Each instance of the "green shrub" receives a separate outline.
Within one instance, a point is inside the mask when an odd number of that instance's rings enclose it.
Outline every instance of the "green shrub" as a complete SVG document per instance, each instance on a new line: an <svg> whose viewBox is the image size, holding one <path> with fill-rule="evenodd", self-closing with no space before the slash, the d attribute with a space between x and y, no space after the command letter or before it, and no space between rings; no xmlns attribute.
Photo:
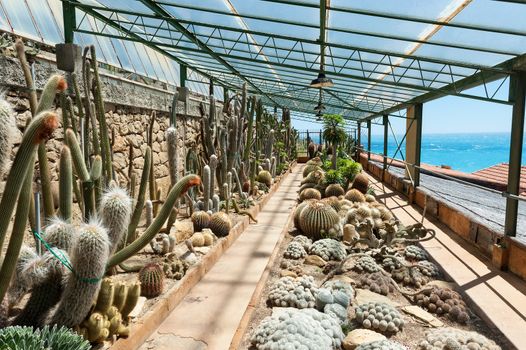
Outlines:
<svg viewBox="0 0 526 350"><path fill-rule="evenodd" d="M326 185L333 184L339 184L343 186L345 184L345 180L339 170L328 170L325 175L324 182Z"/></svg>
<svg viewBox="0 0 526 350"><path fill-rule="evenodd" d="M350 159L340 159L339 162L338 167L341 173L344 180L348 182L351 182L357 174L361 172L362 168L361 164Z"/></svg>

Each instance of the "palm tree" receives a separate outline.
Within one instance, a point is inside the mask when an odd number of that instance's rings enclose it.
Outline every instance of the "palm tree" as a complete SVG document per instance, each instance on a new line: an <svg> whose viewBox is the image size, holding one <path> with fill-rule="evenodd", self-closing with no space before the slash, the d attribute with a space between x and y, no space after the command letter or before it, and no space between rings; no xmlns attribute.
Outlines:
<svg viewBox="0 0 526 350"><path fill-rule="evenodd" d="M345 127L345 122L342 116L337 114L327 114L323 116L323 135L324 139L332 145L333 150L332 155L332 167L335 171L337 168L337 152L338 146L342 144L346 138Z"/></svg>

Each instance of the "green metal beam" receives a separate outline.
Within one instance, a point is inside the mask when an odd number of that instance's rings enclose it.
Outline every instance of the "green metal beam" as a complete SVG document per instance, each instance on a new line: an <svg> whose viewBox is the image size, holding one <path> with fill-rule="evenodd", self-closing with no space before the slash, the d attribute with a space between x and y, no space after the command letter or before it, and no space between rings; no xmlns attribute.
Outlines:
<svg viewBox="0 0 526 350"><path fill-rule="evenodd" d="M409 59L414 59L420 61L454 66L472 69L489 70L494 70L494 67L464 62L458 61L448 60L431 57L415 55L408 55L403 53L384 50L373 49L365 47L360 47L336 43L325 42L327 47L331 47L364 52L381 55L385 55ZM123 14L127 14L135 17L142 17L168 21L173 18L171 15L164 16L156 13L141 13L124 9L110 8L79 3L75 0L61 0L65 2L75 3L77 8L86 8L94 10L107 11ZM255 35L269 36L276 39L282 39L318 45L317 39L315 40L259 31L247 30L234 27L224 26L217 24L212 24L208 23L207 26L213 28L218 28ZM205 23L182 19L178 19L179 24L198 25L205 25ZM229 15L234 15L230 12L213 10L207 12L224 14ZM195 8L195 6L185 5L180 5L170 4L173 6L190 9ZM286 21L282 21L286 24L290 24L294 25L294 22ZM276 21L276 19L268 18L268 21ZM314 27L312 24L306 24L310 27ZM267 20L265 17L260 20ZM170 30L168 27L164 30ZM511 72L508 68L507 72Z"/></svg>
<svg viewBox="0 0 526 350"><path fill-rule="evenodd" d="M514 56L521 54L518 52L465 45L443 42L422 40L393 34L394 33L387 34L364 31L353 30L345 28L335 27L326 27L327 30L337 32L355 35L359 35L386 39L397 40L407 42L419 43L442 47L446 47L467 50L496 54L509 55ZM175 3L167 1L156 1L157 4L179 8L216 14L241 18L265 21L271 23L276 23L301 27L317 29L321 26L312 23L297 21L286 20L272 17L246 14L235 14L227 10L221 10L192 5ZM323 5L324 0L320 0L320 13L324 12Z"/></svg>
<svg viewBox="0 0 526 350"><path fill-rule="evenodd" d="M171 14L158 4L162 2L156 2L152 0L138 0L142 3L155 13L167 18L166 21L176 28L179 32L195 43L199 48L207 53L214 58L228 69L233 73L237 75L246 82L250 85L254 87L260 93L264 95L265 93L255 86L243 75L239 73L235 67L234 67L221 56L208 47L206 43L202 42L194 33L190 31L186 28Z"/></svg>
<svg viewBox="0 0 526 350"><path fill-rule="evenodd" d="M383 115L383 166L382 171L383 169L382 178L382 182L385 178L384 177L385 171L387 170L387 166L388 146L388 134L389 116L387 115Z"/></svg>
<svg viewBox="0 0 526 350"><path fill-rule="evenodd" d="M473 24L454 22L447 22L413 16L382 12L373 11L347 7L331 6L330 9L331 11L351 14L355 14L375 17L391 19L411 22L422 23L440 26L456 28L502 34L521 36L526 36L526 31L516 30L507 28L484 26ZM313 8L318 8L316 4L295 0L263 0L261 1L269 2ZM516 2L524 4L524 1L517 0Z"/></svg>
<svg viewBox="0 0 526 350"><path fill-rule="evenodd" d="M520 190L521 166L525 112L526 98L526 72L519 72L512 76L510 84L510 99L513 103L510 150L507 189L508 194L518 196ZM515 236L517 228L518 200L507 196L506 202L505 225L504 231L507 236Z"/></svg>
<svg viewBox="0 0 526 350"><path fill-rule="evenodd" d="M63 17L64 33L65 43L73 43L74 39L74 31L76 27L76 16L75 9L73 5L69 3L63 3Z"/></svg>
<svg viewBox="0 0 526 350"><path fill-rule="evenodd" d="M370 161L371 157L371 120L367 120L367 131L368 135L367 142L367 153L368 161Z"/></svg>
<svg viewBox="0 0 526 350"><path fill-rule="evenodd" d="M186 87L186 83L188 79L187 66L185 65L180 65L180 87Z"/></svg>

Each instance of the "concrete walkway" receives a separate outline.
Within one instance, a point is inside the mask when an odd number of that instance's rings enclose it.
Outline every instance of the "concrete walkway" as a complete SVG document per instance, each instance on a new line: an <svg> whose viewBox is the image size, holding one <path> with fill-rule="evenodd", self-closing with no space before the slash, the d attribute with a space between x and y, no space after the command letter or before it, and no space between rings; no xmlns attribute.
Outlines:
<svg viewBox="0 0 526 350"><path fill-rule="evenodd" d="M214 266L172 312L147 341L141 346L140 350L154 349L159 350L199 350L203 349L220 350L228 348L260 278L287 222L288 217L295 202L302 177L302 166L297 165L282 183L257 217L258 223L250 226L233 244Z"/></svg>
<svg viewBox="0 0 526 350"><path fill-rule="evenodd" d="M436 231L436 239L421 243L430 255L445 271L459 287L458 289L464 297L471 301L470 305L486 322L489 326L493 326L499 329L511 343L505 350L520 349L526 349L524 341L526 329L526 282L511 274L497 270L491 267L491 262L478 251L456 235L443 224L434 219L425 220L423 225ZM386 204L400 221L406 225L414 223L421 220L421 212L418 207L408 204L406 199L370 176L375 193L379 197L379 201Z"/></svg>

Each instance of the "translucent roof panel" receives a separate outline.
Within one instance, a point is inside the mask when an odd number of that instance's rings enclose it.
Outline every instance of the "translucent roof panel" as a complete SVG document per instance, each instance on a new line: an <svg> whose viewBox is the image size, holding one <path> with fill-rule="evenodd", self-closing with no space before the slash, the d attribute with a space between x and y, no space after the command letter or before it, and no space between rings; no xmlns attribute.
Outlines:
<svg viewBox="0 0 526 350"><path fill-rule="evenodd" d="M74 5L78 14L76 26L70 29L77 32L77 40L90 43L96 37L105 60L164 81L177 79L176 71L166 60L188 66L193 74L187 85L208 95L210 79L216 87L223 86L237 90L245 83L250 92L261 95L268 104L291 109L312 116L320 97L319 89L309 88L310 83L322 69L335 86L324 88L321 98L329 113L342 113L348 119L374 118L380 115L394 113L412 104L450 95L508 104L506 95L489 93L510 75L526 51L526 5L502 1L428 0L381 1L377 0L238 0L97 0L62 0ZM123 47L128 55L121 59ZM120 39L129 42L119 46ZM34 29L36 37L42 31ZM159 52L166 53L163 59Z"/></svg>

